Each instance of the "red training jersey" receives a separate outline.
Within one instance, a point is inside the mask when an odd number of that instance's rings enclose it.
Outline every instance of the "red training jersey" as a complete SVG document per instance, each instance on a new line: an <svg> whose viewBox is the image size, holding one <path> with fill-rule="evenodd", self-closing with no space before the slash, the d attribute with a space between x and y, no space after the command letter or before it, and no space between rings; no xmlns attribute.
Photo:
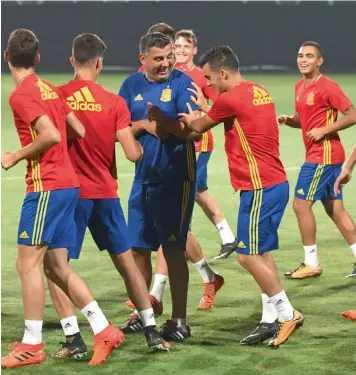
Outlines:
<svg viewBox="0 0 356 375"><path fill-rule="evenodd" d="M27 173L26 177L27 189L27 193L47 191L79 187L79 183L68 154L67 146L66 123L66 115L71 111L60 97L57 89L47 81L41 79L35 74L31 74L23 79L18 85L9 98L9 103L13 113L15 125L19 136L22 147L29 145L36 138L37 134L36 130L31 125L33 121L42 116L47 115L59 131L62 140L57 144L51 147L42 153L27 159Z"/></svg>
<svg viewBox="0 0 356 375"><path fill-rule="evenodd" d="M118 186L117 179L115 147L116 137L116 131L123 129L131 124L130 113L124 100L119 96L105 89L100 85L92 81L78 80L74 80L58 88L61 94L65 99L67 103L85 127L86 133L84 139L76 139L69 142L69 154L80 182L80 198L89 199L94 199L117 198L117 190Z"/></svg>
<svg viewBox="0 0 356 375"><path fill-rule="evenodd" d="M225 149L228 159L231 183L235 190L257 190L278 184L288 180L282 163L279 157L279 128L277 123L274 103L270 95L263 86L245 80L228 92L220 94L207 115L216 122L224 121L225 133Z"/></svg>
<svg viewBox="0 0 356 375"><path fill-rule="evenodd" d="M345 152L339 136L337 132L327 135L321 142L314 142L306 136L307 132L314 128L319 128L327 126L331 124L337 120L338 111L343 112L352 105L351 101L343 92L337 83L327 77L321 75L306 87L303 79L297 82L295 88L295 110L299 115L306 152L306 161L319 164L339 164L344 162L345 158Z"/></svg>
<svg viewBox="0 0 356 375"><path fill-rule="evenodd" d="M215 102L218 96L218 94L215 88L211 86L209 86L207 80L204 75L203 70L195 65L193 65L190 69L186 64L176 63L174 67L184 72L191 77L194 82L200 87L203 92L206 99ZM202 137L200 141L195 142L195 146L196 152L212 152L214 145L214 140L213 135L211 129L207 132L202 134Z"/></svg>

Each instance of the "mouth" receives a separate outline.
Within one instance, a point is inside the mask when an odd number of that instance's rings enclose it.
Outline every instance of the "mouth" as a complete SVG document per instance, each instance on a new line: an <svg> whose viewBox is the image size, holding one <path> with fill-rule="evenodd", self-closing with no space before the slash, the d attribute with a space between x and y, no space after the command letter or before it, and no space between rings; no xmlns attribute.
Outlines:
<svg viewBox="0 0 356 375"><path fill-rule="evenodd" d="M309 68L311 66L308 64L299 64L300 69L305 70Z"/></svg>

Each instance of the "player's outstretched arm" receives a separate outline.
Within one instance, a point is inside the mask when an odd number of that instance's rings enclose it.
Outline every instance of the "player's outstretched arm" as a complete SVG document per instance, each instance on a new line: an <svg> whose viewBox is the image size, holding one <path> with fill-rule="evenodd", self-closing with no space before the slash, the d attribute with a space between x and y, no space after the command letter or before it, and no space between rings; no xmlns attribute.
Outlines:
<svg viewBox="0 0 356 375"><path fill-rule="evenodd" d="M74 112L70 112L66 117L67 129L67 138L70 139L84 138L85 134L85 129L83 125L75 115Z"/></svg>
<svg viewBox="0 0 356 375"><path fill-rule="evenodd" d="M337 179L334 186L334 191L335 195L341 194L340 193L340 189L351 180L352 174L353 169L356 164L356 146L355 146L350 156L346 162L341 173L340 174Z"/></svg>
<svg viewBox="0 0 356 375"><path fill-rule="evenodd" d="M201 112L208 113L212 107L208 105L208 104L204 94L202 90L198 85L193 82L192 83L192 87L193 85L195 89L189 88L186 89L191 92L193 95L189 96L194 104L198 107Z"/></svg>
<svg viewBox="0 0 356 375"><path fill-rule="evenodd" d="M187 127L188 128L200 134L207 132L209 130L215 126L219 124L220 123L216 121L211 118L207 115L201 117L199 112L197 111L193 111L189 103L187 103L188 113L188 114L184 113L180 113L177 115L181 116L181 119Z"/></svg>
<svg viewBox="0 0 356 375"><path fill-rule="evenodd" d="M346 129L352 125L356 124L356 110L352 105L343 112L343 116L338 120L332 124L321 128L315 128L309 131L306 135L315 142L317 142L324 138L326 135L342 130Z"/></svg>
<svg viewBox="0 0 356 375"><path fill-rule="evenodd" d="M280 125L284 124L292 128L301 128L300 119L299 120L299 115L300 114L296 113L292 116L283 115L279 116L278 116L277 120Z"/></svg>
<svg viewBox="0 0 356 375"><path fill-rule="evenodd" d="M136 141L133 134L131 127L126 127L126 128L118 130L116 133L116 137L118 141L119 141L127 159L133 162L140 160L143 154L143 149L139 142Z"/></svg>
<svg viewBox="0 0 356 375"><path fill-rule="evenodd" d="M155 121L157 125L158 132L162 130L174 135L182 139L188 140L197 141L201 139L201 135L193 130L186 127L183 121L173 119L168 117L157 107L152 105L152 103L148 103L148 115L149 119ZM196 116L200 116L200 111L193 111Z"/></svg>
<svg viewBox="0 0 356 375"><path fill-rule="evenodd" d="M48 115L42 115L34 120L31 124L32 128L36 131L37 135L33 142L26 146L16 151L12 152L7 152L2 155L2 167L6 170L12 167L22 160L30 158L45 151L51 147L57 144L61 141L61 137L59 132L56 127L51 120Z"/></svg>

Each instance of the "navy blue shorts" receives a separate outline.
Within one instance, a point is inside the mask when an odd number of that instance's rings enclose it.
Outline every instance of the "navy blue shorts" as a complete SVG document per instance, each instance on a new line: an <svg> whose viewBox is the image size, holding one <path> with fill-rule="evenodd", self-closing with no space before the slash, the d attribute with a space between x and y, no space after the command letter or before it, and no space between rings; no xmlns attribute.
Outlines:
<svg viewBox="0 0 356 375"><path fill-rule="evenodd" d="M93 239L100 251L106 250L112 254L119 254L129 250L131 248L127 226L119 198L112 198L108 199L79 199L75 211L76 234L76 245L68 249L68 259L79 259L80 254L82 247L87 227L91 233Z"/></svg>
<svg viewBox="0 0 356 375"><path fill-rule="evenodd" d="M195 182L184 182L172 184L150 184L144 185L134 181L129 199L128 212L128 225L132 246L134 248L145 248L153 250L157 250L161 245L173 245L185 249L186 245L188 231L195 199Z"/></svg>
<svg viewBox="0 0 356 375"><path fill-rule="evenodd" d="M311 201L323 200L329 198L342 200L342 192L336 196L334 193L334 185L338 176L340 175L342 168L342 164L327 165L305 162L301 168L295 190L295 196L300 199Z"/></svg>
<svg viewBox="0 0 356 375"><path fill-rule="evenodd" d="M278 238L278 230L286 208L289 198L289 184L287 181L280 184L270 187L262 189L247 191L242 191L240 195L240 204L238 216L238 223L237 230L238 240L237 253L248 255L258 255L268 251L279 249Z"/></svg>
<svg viewBox="0 0 356 375"><path fill-rule="evenodd" d="M208 173L207 168L208 164L211 154L211 152L200 152L198 157L197 158L196 171L197 169L196 184L196 190L199 191L203 191L208 189L208 185L207 181L208 177Z"/></svg>
<svg viewBox="0 0 356 375"><path fill-rule="evenodd" d="M28 193L25 198L23 203L18 231L18 244L25 245L48 245L48 249L64 248L68 248L75 245L76 239L76 228L74 220L74 214L79 194L79 189L73 188L68 189L62 189L49 191Z"/></svg>

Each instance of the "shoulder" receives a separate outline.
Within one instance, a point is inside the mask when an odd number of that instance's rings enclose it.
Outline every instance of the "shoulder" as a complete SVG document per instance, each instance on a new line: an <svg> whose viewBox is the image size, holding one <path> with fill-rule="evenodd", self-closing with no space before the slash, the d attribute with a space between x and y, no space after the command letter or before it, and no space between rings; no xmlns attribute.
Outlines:
<svg viewBox="0 0 356 375"><path fill-rule="evenodd" d="M303 83L303 79L298 80L295 84L295 88L298 89L300 88Z"/></svg>
<svg viewBox="0 0 356 375"><path fill-rule="evenodd" d="M180 70L176 69L173 69L171 79L180 84L189 84L192 82L192 78L184 72Z"/></svg>
<svg viewBox="0 0 356 375"><path fill-rule="evenodd" d="M325 89L330 88L339 87L339 84L337 82L330 78L324 75L322 75L319 80L319 82L318 82L320 87Z"/></svg>

